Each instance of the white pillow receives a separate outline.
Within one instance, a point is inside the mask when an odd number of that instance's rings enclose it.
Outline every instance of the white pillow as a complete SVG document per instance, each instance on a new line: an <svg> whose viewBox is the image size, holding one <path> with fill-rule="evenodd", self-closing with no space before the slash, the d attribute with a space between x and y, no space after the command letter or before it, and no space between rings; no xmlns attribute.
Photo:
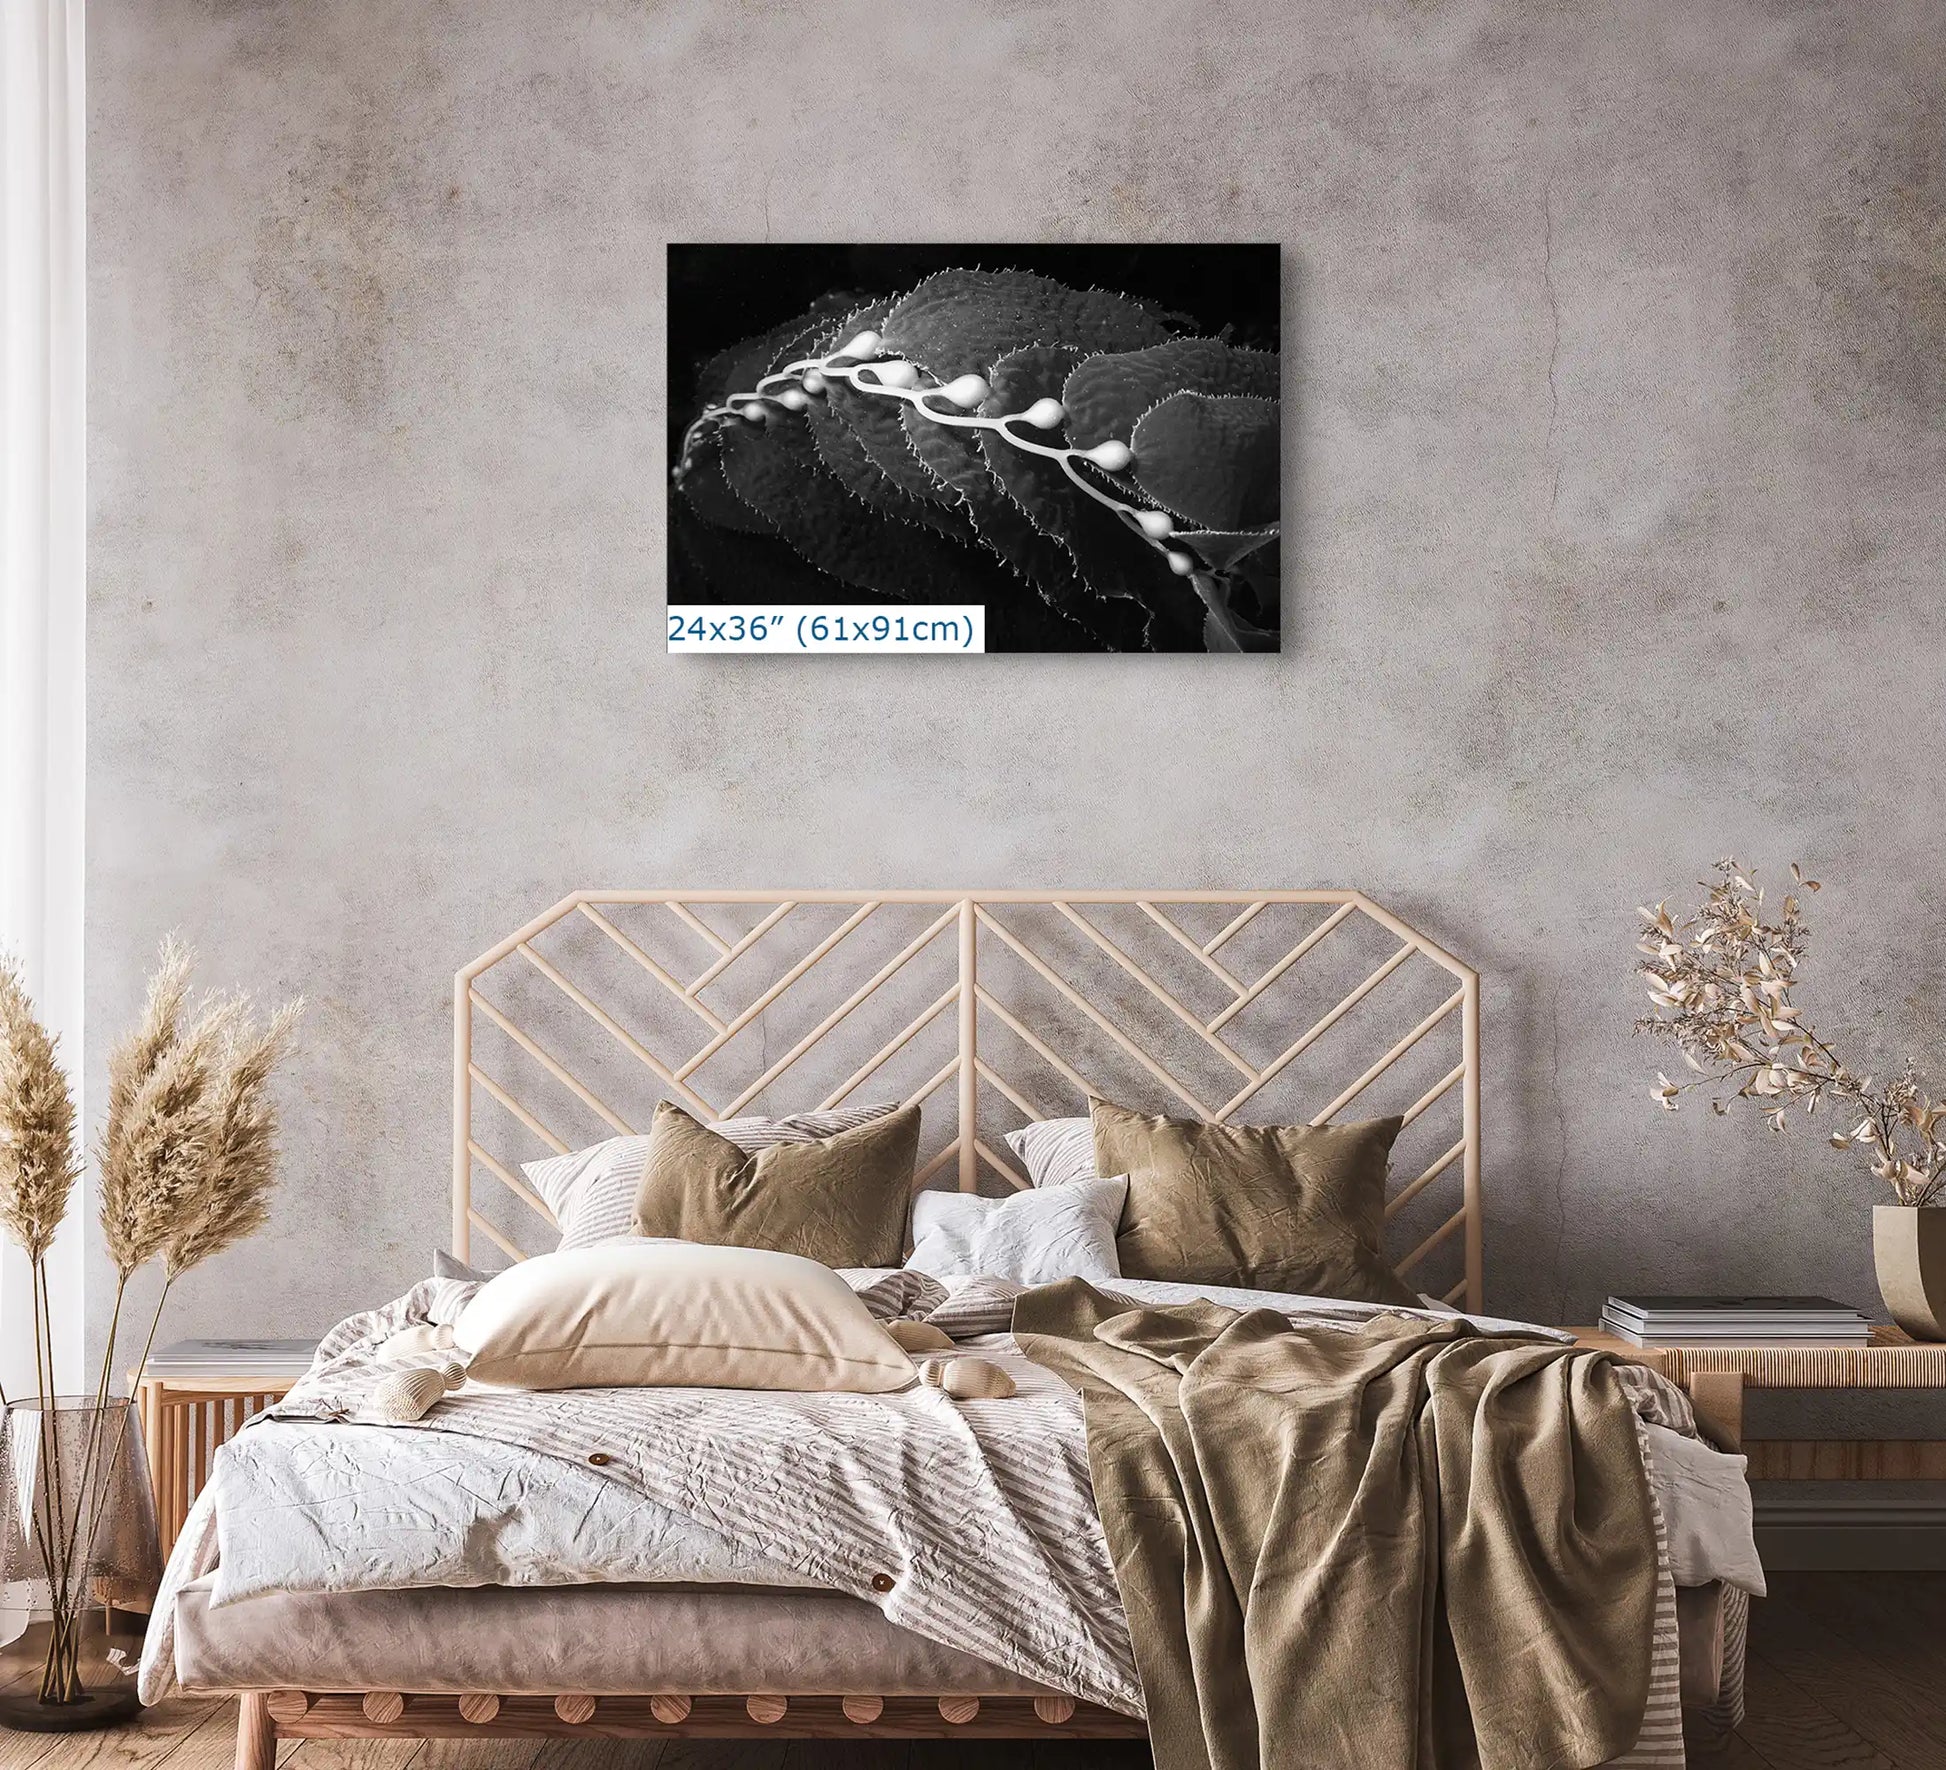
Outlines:
<svg viewBox="0 0 1946 1770"><path fill-rule="evenodd" d="M912 1362L837 1274L813 1260L767 1250L638 1241L538 1255L496 1276L479 1289L452 1327L453 1348L466 1358L469 1379L531 1391L591 1387L653 1386L810 1391L886 1392L910 1387L916 1377Z"/></svg>
<svg viewBox="0 0 1946 1770"><path fill-rule="evenodd" d="M522 1173L549 1208L561 1230L560 1251L579 1249L631 1232L638 1188L647 1160L649 1136L623 1135L568 1154L522 1164ZM767 1118L748 1117L712 1123L709 1128L749 1153L782 1144L815 1142L882 1118L899 1109L893 1104L877 1104Z"/></svg>
<svg viewBox="0 0 1946 1770"><path fill-rule="evenodd" d="M470 1283L484 1282L491 1276L489 1272L461 1261L444 1249L435 1249L432 1276L436 1279L444 1279Z"/></svg>
<svg viewBox="0 0 1946 1770"><path fill-rule="evenodd" d="M1031 1286L1075 1276L1098 1283L1120 1278L1115 1238L1127 1191L1126 1175L1107 1179L1093 1178L1045 1192L1030 1190L999 1199L948 1191L920 1191L913 1200L914 1248L906 1267L937 1277L992 1276Z"/></svg>
<svg viewBox="0 0 1946 1770"><path fill-rule="evenodd" d="M1006 1141L1027 1169L1029 1179L1035 1187L1054 1187L1097 1178L1091 1118L1083 1116L1034 1122L1006 1135Z"/></svg>
<svg viewBox="0 0 1946 1770"><path fill-rule="evenodd" d="M1666 1526L1671 1573L1677 1586L1703 1586L1719 1579L1759 1597L1766 1595L1765 1578L1754 1540L1752 1502L1745 1457L1725 1453L1652 1422L1643 1423Z"/></svg>

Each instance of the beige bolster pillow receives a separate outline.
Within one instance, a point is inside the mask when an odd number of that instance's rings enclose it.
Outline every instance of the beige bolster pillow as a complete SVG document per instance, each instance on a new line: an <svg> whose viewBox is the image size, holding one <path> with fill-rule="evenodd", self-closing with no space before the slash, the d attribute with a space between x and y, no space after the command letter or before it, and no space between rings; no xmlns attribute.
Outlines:
<svg viewBox="0 0 1946 1770"><path fill-rule="evenodd" d="M759 1249L637 1242L608 1244L539 1256L516 1265L483 1285L454 1324L453 1343L473 1381L524 1389L632 1386L706 1387L798 1391L887 1392L911 1387L916 1375L912 1362L835 1273L811 1259Z"/></svg>
<svg viewBox="0 0 1946 1770"><path fill-rule="evenodd" d="M921 1379L927 1386L936 1387L957 1399L1008 1399L1016 1394L1017 1386L1011 1375L1000 1366L984 1358L962 1356L954 1359L928 1359L921 1368Z"/></svg>
<svg viewBox="0 0 1946 1770"><path fill-rule="evenodd" d="M908 1353L935 1351L950 1351L955 1343L944 1331L926 1322L900 1319L884 1323L885 1331Z"/></svg>

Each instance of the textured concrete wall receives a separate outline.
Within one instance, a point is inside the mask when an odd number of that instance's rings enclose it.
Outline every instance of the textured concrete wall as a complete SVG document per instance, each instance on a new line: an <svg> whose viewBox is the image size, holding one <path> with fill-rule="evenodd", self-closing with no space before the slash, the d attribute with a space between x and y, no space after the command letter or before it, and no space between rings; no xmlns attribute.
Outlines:
<svg viewBox="0 0 1946 1770"><path fill-rule="evenodd" d="M1213 3L362 4L99 0L91 7L90 1065L132 1010L153 940L173 925L202 946L210 978L314 1000L288 1101L288 1179L270 1232L187 1287L173 1332L312 1330L420 1275L445 1226L448 984L453 967L575 883L1357 883L1485 970L1490 1295L1501 1308L1582 1319L1612 1285L1813 1287L1872 1304L1866 1177L1813 1138L1651 1111L1630 966L1631 907L1730 850L1777 868L1800 855L1827 879L1808 1003L1876 1069L1914 1058L1946 1077L1940 845L1946 452L1945 42L1935 5ZM1289 267L1288 640L1279 660L671 661L662 651L662 248L667 239L1279 238Z"/></svg>

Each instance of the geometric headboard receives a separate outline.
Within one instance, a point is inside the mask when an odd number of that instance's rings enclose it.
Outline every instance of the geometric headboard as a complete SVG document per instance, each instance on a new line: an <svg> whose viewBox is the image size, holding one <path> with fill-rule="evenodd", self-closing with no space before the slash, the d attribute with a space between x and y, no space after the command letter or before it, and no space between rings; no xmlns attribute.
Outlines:
<svg viewBox="0 0 1946 1770"><path fill-rule="evenodd" d="M1286 1123L1402 1114L1387 1209L1387 1253L1416 1288L1482 1308L1478 974L1358 891L1098 891L588 890L574 892L463 968L454 980L453 1244L466 1259L476 1231L514 1260L547 1244L548 1210L520 1176L519 1163L646 1128L656 1100L668 1096L705 1119L837 1105L848 1099L923 1102L919 1183L976 1191L1024 1185L1003 1133L1029 1119L1083 1113L1091 1091L1141 1109L1219 1120Z"/></svg>

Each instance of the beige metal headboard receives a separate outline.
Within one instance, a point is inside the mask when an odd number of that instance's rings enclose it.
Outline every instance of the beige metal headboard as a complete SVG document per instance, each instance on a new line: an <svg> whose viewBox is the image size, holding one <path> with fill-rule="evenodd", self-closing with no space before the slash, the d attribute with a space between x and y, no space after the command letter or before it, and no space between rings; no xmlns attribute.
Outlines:
<svg viewBox="0 0 1946 1770"><path fill-rule="evenodd" d="M1321 1125L1358 1101L1361 1115L1402 1114L1386 1220L1395 1263L1420 1289L1438 1291L1429 1261L1458 1276L1443 1295L1482 1307L1479 975L1363 894L1349 891L587 891L573 893L464 967L455 978L453 1245L467 1259L476 1229L512 1259L526 1258L514 1222L552 1221L518 1163L645 1128L655 1099L667 1096L707 1119L837 1105L877 1079L873 1097L925 1103L920 1185L951 1176L963 1190L1026 1181L1003 1151L1005 1128L1031 1118L1083 1112L1090 1091L1148 1108L1223 1120L1292 1122L1291 1110L1269 1111L1272 1092L1296 1086L1304 1121ZM500 1189L475 1197L476 1172Z"/></svg>

